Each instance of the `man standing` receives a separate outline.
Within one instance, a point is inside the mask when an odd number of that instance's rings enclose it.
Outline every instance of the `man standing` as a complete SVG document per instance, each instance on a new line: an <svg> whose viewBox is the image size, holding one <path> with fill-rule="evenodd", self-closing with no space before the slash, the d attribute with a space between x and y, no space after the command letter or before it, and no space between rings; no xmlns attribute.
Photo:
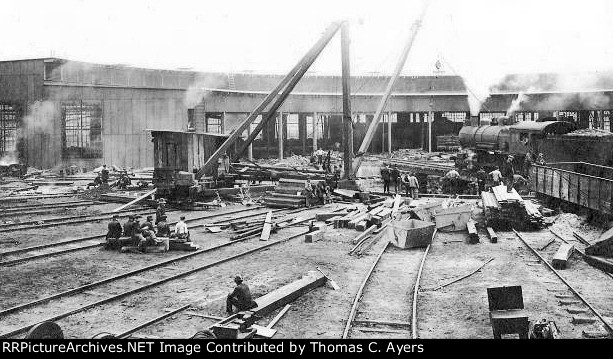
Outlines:
<svg viewBox="0 0 613 359"><path fill-rule="evenodd" d="M304 196L305 194L305 203L307 208L309 208L311 205L311 200L313 197L313 188L309 178L308 177L305 183Z"/></svg>
<svg viewBox="0 0 613 359"><path fill-rule="evenodd" d="M187 225L184 220L185 220L185 216L181 216L179 221L176 223L175 228L175 237L179 239L185 239L183 240L188 241L190 240L190 236L189 231Z"/></svg>
<svg viewBox="0 0 613 359"><path fill-rule="evenodd" d="M397 165L394 165L390 172L390 181L394 183L395 188L395 192L397 195L398 191L398 188L400 184L401 179L400 177L400 173L397 167Z"/></svg>
<svg viewBox="0 0 613 359"><path fill-rule="evenodd" d="M383 182L384 189L383 190L384 193L389 193L390 179L390 170L387 164L388 163L383 163L383 166L380 171Z"/></svg>
<svg viewBox="0 0 613 359"><path fill-rule="evenodd" d="M487 175L484 170L483 167L480 167L476 174L477 181L479 193L480 195L485 189L485 184L487 176Z"/></svg>
<svg viewBox="0 0 613 359"><path fill-rule="evenodd" d="M110 249L114 248L116 249L119 243L119 239L122 235L123 230L121 225L118 220L120 215L114 214L111 221L108 225L108 231L106 237L106 241L105 248Z"/></svg>
<svg viewBox="0 0 613 359"><path fill-rule="evenodd" d="M411 173L409 177L408 178L408 183L410 194L412 199L418 199L419 183L417 178L415 175L415 173Z"/></svg>
<svg viewBox="0 0 613 359"><path fill-rule="evenodd" d="M157 225L160 221L162 216L165 216L165 204L166 202L164 198L160 198L158 201L158 205L156 209L156 215L155 224Z"/></svg>
<svg viewBox="0 0 613 359"><path fill-rule="evenodd" d="M505 179L505 180L507 187L507 192L512 192L514 181L514 176L515 172L513 166L513 161L514 157L511 155L509 155L506 162L502 173Z"/></svg>
<svg viewBox="0 0 613 359"><path fill-rule="evenodd" d="M239 312L257 307L257 303L253 300L248 286L243 283L243 278L239 275L235 275L234 280L236 286L232 293L228 294L226 304L226 311L229 315L233 315L233 306L235 306Z"/></svg>
<svg viewBox="0 0 613 359"><path fill-rule="evenodd" d="M489 175L491 176L492 180L492 186L494 187L500 185L500 182L502 178L502 174L499 169L499 167L496 167L496 169L490 172Z"/></svg>

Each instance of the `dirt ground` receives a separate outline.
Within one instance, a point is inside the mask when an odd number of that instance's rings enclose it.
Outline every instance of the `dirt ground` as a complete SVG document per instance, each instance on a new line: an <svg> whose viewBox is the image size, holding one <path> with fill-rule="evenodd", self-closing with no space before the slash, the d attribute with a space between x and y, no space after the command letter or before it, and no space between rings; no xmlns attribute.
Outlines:
<svg viewBox="0 0 613 359"><path fill-rule="evenodd" d="M363 256L349 256L348 251L353 247L352 239L360 233L352 229L327 228L323 241L305 243L303 235L263 250L195 273L78 313L57 321L68 338L90 338L100 332L119 333L184 305L191 305L190 309L139 331L133 335L169 338L187 338L215 322L188 313L192 312L222 317L224 313L225 297L232 289L234 274L242 274L256 298L320 268L331 276L341 287L334 291L329 285L313 290L291 303L291 308L275 326L277 338L341 338L357 290L377 255L387 243L383 235ZM582 331L604 331L602 324L571 324L572 316L559 301L572 294L512 232L500 232L498 243L490 243L485 232L480 232L480 244L468 244L465 232L440 232L433 242L424 267L418 305L418 333L420 338L491 338L486 289L493 286L522 285L525 307L531 320L546 319L556 321L563 338L582 338ZM2 268L0 280L0 306L4 309L148 265L183 255L188 252L170 252L163 254L125 254L95 248ZM3 317L0 323L1 334L127 290L261 246L263 242L253 238L156 269ZM410 322L412 292L423 249L403 250L388 248L365 291L356 319ZM613 324L613 279L587 264L576 254L562 274ZM98 222L5 233L0 238L16 238L21 244L1 243L0 251L106 232L106 220ZM553 227L566 234L567 240L572 240L572 229L591 239L596 237L603 229L591 226L575 215L565 214L558 217ZM214 235L199 228L192 231L194 243L206 248L228 242L232 233L224 231ZM352 331L351 337L410 337L410 327L404 327L387 333ZM200 212L170 212L169 221L175 221L182 213L188 217L237 210L243 205L232 206ZM547 230L525 234L532 247L541 247L554 236ZM283 229L271 235L270 242L305 232L305 225ZM474 270L490 258L494 259L472 276L440 289L436 287ZM106 212L115 208L117 204L91 205L84 212ZM541 253L550 260L560 244L558 240ZM306 209L295 216L306 218L327 209ZM276 311L257 322L264 326L276 315ZM225 219L220 217L195 223L207 223ZM378 186L376 179L372 179L368 186ZM331 204L330 209L340 208L343 204ZM581 316L595 317L589 311ZM571 306L585 308L581 303Z"/></svg>

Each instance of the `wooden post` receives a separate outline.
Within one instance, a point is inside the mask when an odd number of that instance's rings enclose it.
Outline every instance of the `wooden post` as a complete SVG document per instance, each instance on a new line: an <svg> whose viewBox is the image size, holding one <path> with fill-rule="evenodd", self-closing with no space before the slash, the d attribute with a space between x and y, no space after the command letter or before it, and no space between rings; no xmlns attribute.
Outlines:
<svg viewBox="0 0 613 359"><path fill-rule="evenodd" d="M278 156L279 160L283 160L283 113L279 111L278 116L277 130L278 138Z"/></svg>
<svg viewBox="0 0 613 359"><path fill-rule="evenodd" d="M352 167L353 163L353 127L351 113L350 88L350 68L349 35L348 22L343 24L341 31L341 41L342 63L342 81L343 103L343 123L345 139L344 144L344 177L349 178L353 173Z"/></svg>
<svg viewBox="0 0 613 359"><path fill-rule="evenodd" d="M388 117L388 152L391 156L392 150L392 114L390 110Z"/></svg>
<svg viewBox="0 0 613 359"><path fill-rule="evenodd" d="M318 120L318 116L319 116L317 112L314 112L313 115L313 120L312 124L313 130L313 143L312 141L313 147L313 151L316 151L318 148L318 143L317 145L318 137L318 123L317 125Z"/></svg>

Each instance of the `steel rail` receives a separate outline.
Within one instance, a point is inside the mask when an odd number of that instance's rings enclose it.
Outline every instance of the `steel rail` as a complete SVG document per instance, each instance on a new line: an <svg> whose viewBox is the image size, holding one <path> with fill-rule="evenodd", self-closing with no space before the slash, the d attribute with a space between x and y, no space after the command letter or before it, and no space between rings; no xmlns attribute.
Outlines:
<svg viewBox="0 0 613 359"><path fill-rule="evenodd" d="M32 260L54 256L72 252L82 250L103 246L103 242L75 248L71 248L54 252L41 254L32 256L5 261L0 261L0 266L7 266ZM28 251L38 250L72 243L100 238L103 238L107 235L103 234L104 235L99 235L79 238L37 246L25 248L7 252L0 253L0 257L10 255L14 255L18 253L22 253ZM217 217L221 217L225 215L230 215L238 212L247 211L245 210L241 210L233 212L205 216L202 218L191 219L192 221ZM265 212L258 213L247 215L240 218L246 218L265 214ZM190 227L192 228L201 227L206 225L197 225ZM174 224L177 222L171 222L168 224ZM253 210L252 208L247 210Z"/></svg>
<svg viewBox="0 0 613 359"><path fill-rule="evenodd" d="M129 335L142 329L165 319L182 311L189 309L192 306L189 304L157 317L139 325L121 333L116 335L115 338L120 339L127 337Z"/></svg>
<svg viewBox="0 0 613 359"><path fill-rule="evenodd" d="M388 242L383 248L377 256L375 260L366 275L358 290L354 299L350 313L341 339L347 339L350 329L354 319L357 312L357 308L361 299L363 291L375 268L383 254L389 246L390 242Z"/></svg>
<svg viewBox="0 0 613 359"><path fill-rule="evenodd" d="M167 282L187 276L192 274L236 259L271 247L275 245L283 243L295 238L300 237L308 233L307 230L266 244L210 263L194 268L188 270L168 277L127 291L68 311L40 321L26 325L7 333L0 334L0 338L8 338L24 332L28 330L35 325L41 322L48 321L55 321L92 308L97 306L102 305L144 290L158 286ZM237 242L227 242L223 246L228 246ZM177 260L176 258L166 262L172 262ZM193 256L194 253L185 256ZM222 247L218 246L215 249ZM207 249L212 250L213 248Z"/></svg>
<svg viewBox="0 0 613 359"><path fill-rule="evenodd" d="M66 206L70 206L75 205L75 206L87 204L92 204L103 203L91 200L80 200L78 201L73 201L50 203L28 204L20 206L0 207L0 214L11 212L26 210L33 209L42 209L59 207Z"/></svg>
<svg viewBox="0 0 613 359"><path fill-rule="evenodd" d="M414 288L412 306L412 319L411 323L412 339L418 339L417 330L417 305L418 297L420 282L422 274L425 261L430 248L431 248L431 244L429 244L426 249L422 258ZM435 229L433 233L431 242L433 241L437 233L437 229Z"/></svg>
<svg viewBox="0 0 613 359"><path fill-rule="evenodd" d="M108 212L96 214L59 218L43 219L24 222L20 223L6 224L0 225L0 232L7 232L17 230L22 230L43 228L61 225L65 225L89 222L93 222L98 220L105 219L107 215L119 214L120 217L126 217L130 215L127 213L134 212L144 215L155 213L155 210L141 209L131 209L118 212ZM39 222L44 222L41 224L36 224Z"/></svg>
<svg viewBox="0 0 613 359"><path fill-rule="evenodd" d="M613 328L597 310L576 290L556 269L539 253L531 246L530 246L522 235L514 229L512 230L520 240L551 270L571 291L592 311L603 323L607 329L610 334L613 334Z"/></svg>

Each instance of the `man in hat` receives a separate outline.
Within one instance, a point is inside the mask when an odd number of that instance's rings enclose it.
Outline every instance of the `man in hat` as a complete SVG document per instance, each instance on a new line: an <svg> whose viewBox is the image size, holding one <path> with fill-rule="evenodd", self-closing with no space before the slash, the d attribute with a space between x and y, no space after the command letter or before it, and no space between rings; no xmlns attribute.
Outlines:
<svg viewBox="0 0 613 359"><path fill-rule="evenodd" d="M158 205L156 209L156 216L155 223L156 225L160 222L161 218L161 217L165 215L165 206L166 202L164 198L160 198L158 202Z"/></svg>
<svg viewBox="0 0 613 359"><path fill-rule="evenodd" d="M118 246L119 240L122 234L123 230L121 225L119 221L119 215L115 214L112 218L111 222L109 222L108 227L108 231L106 237L106 241L105 248L108 249L116 248Z"/></svg>
<svg viewBox="0 0 613 359"><path fill-rule="evenodd" d="M235 306L239 312L257 307L257 303L253 300L248 286L243 283L243 278L239 275L235 275L234 280L236 286L232 293L228 294L226 304L226 311L229 315L233 314L233 306Z"/></svg>
<svg viewBox="0 0 613 359"><path fill-rule="evenodd" d="M394 165L392 169L390 171L390 182L394 184L395 190L395 194L399 193L398 192L399 186L401 185L401 181L400 172L397 166L398 165Z"/></svg>
<svg viewBox="0 0 613 359"><path fill-rule="evenodd" d="M124 225L123 236L125 237L129 237L131 238L133 234L135 222L135 216L133 215L129 215L128 220Z"/></svg>
<svg viewBox="0 0 613 359"><path fill-rule="evenodd" d="M103 184L104 184L108 183L109 177L109 171L106 164L104 164L102 169L101 172L101 179Z"/></svg>
<svg viewBox="0 0 613 359"><path fill-rule="evenodd" d="M146 221L140 225L140 228L143 229L147 229L153 231L155 230L155 228L152 222L153 222L153 216L150 215L146 217Z"/></svg>
<svg viewBox="0 0 613 359"><path fill-rule="evenodd" d="M132 228L132 234L131 238L134 245L140 246L140 242L146 241L145 237L143 235L143 228L141 228L141 224L139 223L140 219L140 216L136 216L134 219L134 224Z"/></svg>
<svg viewBox="0 0 613 359"><path fill-rule="evenodd" d="M307 208L311 206L311 201L314 195L314 190L311 183L310 178L307 178L306 182L305 183L304 193L305 197L305 203Z"/></svg>
<svg viewBox="0 0 613 359"><path fill-rule="evenodd" d="M168 216L165 215L161 216L160 220L157 224L157 231L156 236L159 237L170 237L171 235L171 230L169 225L167 221L167 217Z"/></svg>
<svg viewBox="0 0 613 359"><path fill-rule="evenodd" d="M190 237L189 231L186 223L185 222L185 216L181 216L179 221L176 223L175 228L174 234L176 238L181 239L185 239L183 240L189 241Z"/></svg>

